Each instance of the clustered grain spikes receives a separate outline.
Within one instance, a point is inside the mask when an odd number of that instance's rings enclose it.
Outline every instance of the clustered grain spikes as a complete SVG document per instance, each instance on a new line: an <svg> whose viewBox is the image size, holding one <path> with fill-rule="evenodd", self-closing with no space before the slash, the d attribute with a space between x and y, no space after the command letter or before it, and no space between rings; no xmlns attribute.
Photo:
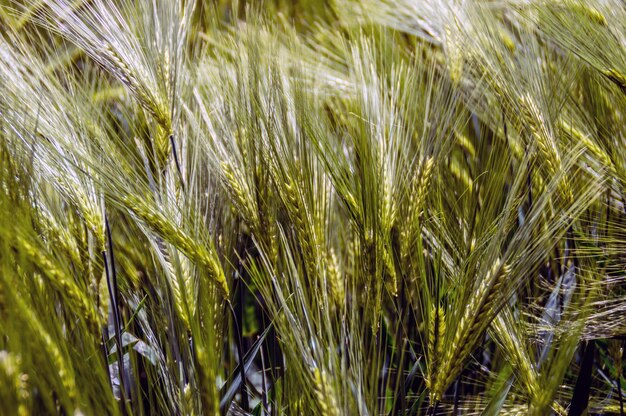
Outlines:
<svg viewBox="0 0 626 416"><path fill-rule="evenodd" d="M544 117L535 102L530 95L526 95L521 98L520 103L524 120L527 122L527 126L537 145L541 154L541 162L546 166L549 177L555 177L562 169L562 160L561 155L554 138L548 127L544 121ZM574 197L568 178L564 177L559 184L559 188L566 201L572 201Z"/></svg>
<svg viewBox="0 0 626 416"><path fill-rule="evenodd" d="M308 215L309 215L309 210L302 201L297 183L292 179L288 179L283 188L285 192L284 201L285 205L299 237L298 239L301 247L306 269L311 275L315 275L317 270L318 254L316 251L317 244Z"/></svg>
<svg viewBox="0 0 626 416"><path fill-rule="evenodd" d="M436 375L439 370L439 364L443 354L443 349L445 345L446 325L445 309L441 306L433 306L430 313L428 338L427 357L428 361L427 376L425 381L427 388L432 390L433 384L436 380Z"/></svg>
<svg viewBox="0 0 626 416"><path fill-rule="evenodd" d="M608 168L611 173L615 174L615 165L607 153L584 133L572 126L563 119L561 122L561 127L564 133L571 135L573 139L583 143L588 150L600 161L601 165Z"/></svg>
<svg viewBox="0 0 626 416"><path fill-rule="evenodd" d="M195 311L195 306L193 292L193 283L188 270L182 266L179 274L175 269L172 261L170 249L164 241L158 238L156 242L157 248L161 255L162 259L162 266L172 288L174 299L174 305L187 330L191 329L191 320ZM178 257L180 266L186 263L186 259Z"/></svg>
<svg viewBox="0 0 626 416"><path fill-rule="evenodd" d="M68 363L63 353L55 341L45 328L40 319L36 316L31 308L27 307L23 300L18 297L14 297L13 299L22 316L25 324L29 326L38 337L36 341L42 343L43 349L54 366L61 383L70 400L75 401L79 396L79 392L77 388L75 374L70 362Z"/></svg>
<svg viewBox="0 0 626 416"><path fill-rule="evenodd" d="M121 82L126 85L129 90L136 98L142 106L159 124L166 132L167 135L171 134L172 126L171 127L172 120L167 106L155 97L154 93L141 81L141 73L139 77L135 75L134 71L117 52L113 45L106 43L102 47L100 51L108 60L112 67L112 71Z"/></svg>
<svg viewBox="0 0 626 416"><path fill-rule="evenodd" d="M321 370L316 367L313 371L313 384L314 392L318 402L318 405L322 415L335 416L339 416L341 413L338 404L338 402L335 390L325 370Z"/></svg>
<svg viewBox="0 0 626 416"><path fill-rule="evenodd" d="M469 301L465 308L460 311L461 316L456 331L446 341L451 341L444 353L439 370L432 384L430 395L433 403L440 401L445 390L461 372L466 359L472 351L477 341L489 324L493 315L494 300L501 299L500 291L504 286L511 268L498 259L484 278L480 279L480 285L471 293Z"/></svg>
<svg viewBox="0 0 626 416"><path fill-rule="evenodd" d="M188 257L206 269L210 278L221 290L226 299L229 294L229 290L227 282L217 256L184 232L179 228L175 227L163 214L152 208L140 199L131 195L121 197L122 203L145 224L157 233L157 235L173 245Z"/></svg>
<svg viewBox="0 0 626 416"><path fill-rule="evenodd" d="M0 212L12 212L14 190L24 195L15 219L0 215L0 349L25 358L6 384L14 385L16 374L29 373L24 412L107 413L201 414L238 413L238 407L217 389L233 391L233 343L256 336L264 390L249 389L240 396L244 414L251 411L244 398L261 399L260 412L311 414L405 414L423 411L424 378L433 410L483 413L564 413L578 366L559 372L576 361L575 344L589 337L624 335L623 267L624 105L613 83L626 92L623 60L626 13L619 0L542 0L538 3L504 0L493 5L453 0L334 0L339 15L300 15L306 1L284 20L274 6L249 8L242 17L230 0L212 2L209 12L196 1L27 0L26 21L0 9L0 20L11 28L0 41ZM120 226L115 231L119 294L127 323L124 332L140 341L112 355L106 333L109 299L101 255L105 245L100 204ZM558 314L562 322L545 339L541 324L528 324L549 310L543 301L551 288L536 271L558 272L553 262L593 270L598 282L586 275ZM619 411L609 382L604 389L591 389L589 413ZM130 393L118 395L109 366L124 355L130 364ZM490 358L489 369L477 365L470 378L458 379L478 347ZM242 290L232 300L244 315L225 316L231 274ZM494 315L509 304L512 316L504 328ZM178 182L170 151L182 145ZM459 396L442 397L457 376ZM254 307L271 331L264 332L252 315ZM316 22L301 31L290 22ZM530 352L542 347L540 360ZM491 323L491 337L482 336Z"/></svg>
<svg viewBox="0 0 626 416"><path fill-rule="evenodd" d="M57 176L56 179L57 185L65 192L66 192L76 206L77 210L84 220L87 227L93 234L97 241L99 250L103 250L105 246L104 234L102 231L104 228L104 222L100 211L97 207L93 200L90 200L84 189L69 181L65 178L61 176Z"/></svg>
<svg viewBox="0 0 626 416"><path fill-rule="evenodd" d="M172 86L171 84L172 78L171 67L171 63L169 51L166 50L160 53L162 65L160 68L161 70L161 77L163 81L164 85L164 91L168 92L171 91Z"/></svg>
<svg viewBox="0 0 626 416"><path fill-rule="evenodd" d="M411 207L418 208L413 211L414 215L421 215L421 207L423 207L424 202L427 191L431 181L432 171L433 173L434 160L433 156L429 156L425 161L421 172L420 173L419 181L413 183L416 185L415 189L415 194L411 196Z"/></svg>
<svg viewBox="0 0 626 416"><path fill-rule="evenodd" d="M449 23L444 25L444 47L446 54L446 64L450 78L455 86L458 86L463 76L463 70L465 58L462 49L463 47L459 39L455 37L455 30L450 26L454 23ZM456 20L453 17L452 20Z"/></svg>
<svg viewBox="0 0 626 416"><path fill-rule="evenodd" d="M187 382L184 387L182 392L183 402L184 403L183 408L186 415L192 416L196 416L196 412L193 399L193 391L191 386Z"/></svg>
<svg viewBox="0 0 626 416"><path fill-rule="evenodd" d="M21 372L22 365L20 356L6 351L0 351L0 384L4 387L0 391L0 395L5 411L18 416L28 416L30 413L28 402L30 398L29 385L29 379L28 375Z"/></svg>
<svg viewBox="0 0 626 416"><path fill-rule="evenodd" d="M260 225L260 222L257 209L250 205L250 200L249 195L251 195L244 181L241 181L235 173L231 164L222 161L221 166L221 171L223 175L223 180L226 188L231 195L243 218L247 223L250 228L255 229Z"/></svg>
<svg viewBox="0 0 626 416"><path fill-rule="evenodd" d="M194 365L195 369L198 373L199 395L203 410L208 413L215 414L220 414L218 393L216 387L216 376L214 368L211 364L205 348L197 343L194 343Z"/></svg>
<svg viewBox="0 0 626 416"><path fill-rule="evenodd" d="M329 289L333 303L336 308L341 308L345 301L345 286L344 277L341 272L342 269L334 250L331 246L328 251L327 258L327 277Z"/></svg>
<svg viewBox="0 0 626 416"><path fill-rule="evenodd" d="M95 333L99 331L101 323L87 296L80 289L64 272L58 269L39 247L36 247L24 238L20 236L16 236L16 249L28 256L34 264L36 264L41 271L47 278L51 286L55 288L65 296L67 296L70 303L76 306L78 314L84 319L89 329Z"/></svg>
<svg viewBox="0 0 626 416"><path fill-rule="evenodd" d="M46 234L54 243L61 247L66 254L71 258L73 263L78 264L82 263L82 262L76 241L69 230L55 223L54 219L50 215L42 214L42 227Z"/></svg>
<svg viewBox="0 0 626 416"><path fill-rule="evenodd" d="M511 319L509 310L506 307L494 320L492 324L497 338L512 361L512 366L518 370L517 376L522 383L531 402L534 401L539 392L540 387L537 381L538 377L531 358L528 354L525 346L514 331L516 328L509 328L508 321L504 318Z"/></svg>
<svg viewBox="0 0 626 416"><path fill-rule="evenodd" d="M157 161L160 167L166 167L169 160L175 166L176 161L172 161L173 157L171 142L172 143L170 139L172 134L171 130L164 128L161 124L157 124L152 140L153 140ZM177 186L175 190L176 196L179 199L182 186ZM181 178L178 173L176 173L177 179Z"/></svg>
<svg viewBox="0 0 626 416"><path fill-rule="evenodd" d="M420 219L423 213L426 196L429 188L433 171L434 159L430 155L423 163L420 169L416 172L413 180L409 197L407 219L408 219L403 228L402 257L406 258L418 235Z"/></svg>
<svg viewBox="0 0 626 416"><path fill-rule="evenodd" d="M389 244L377 243L381 247L378 251L382 261L383 267L383 274L385 278L385 282L387 287L389 291L392 296L398 296L398 287L399 283L393 258L392 249Z"/></svg>

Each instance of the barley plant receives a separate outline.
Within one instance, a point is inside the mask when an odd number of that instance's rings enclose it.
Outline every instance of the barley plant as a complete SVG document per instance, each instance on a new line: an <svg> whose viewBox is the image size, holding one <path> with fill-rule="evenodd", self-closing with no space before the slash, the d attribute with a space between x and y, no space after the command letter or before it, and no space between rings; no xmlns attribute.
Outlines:
<svg viewBox="0 0 626 416"><path fill-rule="evenodd" d="M626 315L626 8L624 0L149 0L0 0L0 415L514 415L624 415Z"/></svg>

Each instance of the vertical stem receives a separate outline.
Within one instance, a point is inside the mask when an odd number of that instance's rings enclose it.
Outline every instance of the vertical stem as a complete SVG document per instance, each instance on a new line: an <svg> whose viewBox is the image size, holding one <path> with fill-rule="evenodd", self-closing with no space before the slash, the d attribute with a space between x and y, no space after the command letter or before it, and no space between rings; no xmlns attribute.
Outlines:
<svg viewBox="0 0 626 416"><path fill-rule="evenodd" d="M181 168L178 157L178 155L174 138L174 135L169 135L170 142L172 147L172 153L175 163L179 177L182 190L185 191L185 185Z"/></svg>
<svg viewBox="0 0 626 416"><path fill-rule="evenodd" d="M266 367L265 365L264 352L262 346L260 348L260 356L262 369L261 373L262 379L262 413L261 411L262 416L269 415L268 403L267 398L267 383L265 371Z"/></svg>
<svg viewBox="0 0 626 416"><path fill-rule="evenodd" d="M240 389L241 399L241 406L244 411L249 411L248 396L246 385L246 375L245 368L243 347L243 343L236 314L230 301L227 301L228 306L232 314L235 327L237 349L239 358L239 364L241 379Z"/></svg>
<svg viewBox="0 0 626 416"><path fill-rule="evenodd" d="M591 388L591 377L593 368L595 349L595 340L588 341L584 349L583 357L579 374L573 393L572 399L569 412L569 416L581 416L586 413L588 407L590 390Z"/></svg>
<svg viewBox="0 0 626 416"><path fill-rule="evenodd" d="M621 352L621 358L619 363L619 367L617 370L617 393L619 397L619 415L624 416L624 399L622 395L622 363L624 360L624 343L622 340L622 347L620 348Z"/></svg>
<svg viewBox="0 0 626 416"><path fill-rule="evenodd" d="M456 380L454 386L454 395L453 416L455 416L458 414L459 400L459 391L460 375Z"/></svg>
<svg viewBox="0 0 626 416"><path fill-rule="evenodd" d="M620 407L620 416L624 416L623 399L622 391L621 386L621 374L618 374L617 380L616 381L617 383L618 395Z"/></svg>
<svg viewBox="0 0 626 416"><path fill-rule="evenodd" d="M121 328L121 316L120 318L118 299L119 293L117 283L117 279L111 234L108 218L105 215L105 225L107 240L107 250L109 255L107 257L107 252L104 252L105 266L108 290L111 301L111 307L112 311L115 335L115 342L117 347L118 363L118 368L120 383L120 394L122 402L122 412L126 416L126 400L129 398L128 385L124 366Z"/></svg>

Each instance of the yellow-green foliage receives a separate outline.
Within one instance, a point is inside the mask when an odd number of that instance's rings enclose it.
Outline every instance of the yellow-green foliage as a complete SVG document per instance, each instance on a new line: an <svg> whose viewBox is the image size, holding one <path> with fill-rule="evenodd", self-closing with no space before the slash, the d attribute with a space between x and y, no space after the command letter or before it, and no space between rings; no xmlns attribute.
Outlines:
<svg viewBox="0 0 626 416"><path fill-rule="evenodd" d="M621 0L460 1L456 0L201 1L197 0L0 0L0 414L255 415L581 414L624 413L623 349L626 332L626 75L626 10Z"/></svg>

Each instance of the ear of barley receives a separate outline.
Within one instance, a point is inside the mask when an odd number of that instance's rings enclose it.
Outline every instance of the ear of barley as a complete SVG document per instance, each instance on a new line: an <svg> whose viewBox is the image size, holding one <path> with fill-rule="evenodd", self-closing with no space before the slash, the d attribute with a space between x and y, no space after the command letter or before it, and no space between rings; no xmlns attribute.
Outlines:
<svg viewBox="0 0 626 416"><path fill-rule="evenodd" d="M194 348L195 352L194 359L195 369L198 373L197 380L198 380L200 392L199 393L203 411L213 414L219 414L219 399L216 384L216 375L212 365L209 361L208 355L204 347L194 343Z"/></svg>
<svg viewBox="0 0 626 416"><path fill-rule="evenodd" d="M530 95L524 95L520 101L524 118L527 122L527 126L539 149L542 156L541 160L543 165L547 167L548 177L556 177L562 169L562 163L560 151L557 146L555 137L550 130L550 127L545 124L543 115ZM573 201L573 196L572 190L567 177L563 177L559 187L562 195L566 201Z"/></svg>
<svg viewBox="0 0 626 416"><path fill-rule="evenodd" d="M445 40L444 47L446 54L446 63L449 75L454 85L458 86L463 75L463 70L465 58L460 41L451 25L456 24L452 21L451 23L444 25ZM455 18L451 19L455 21Z"/></svg>
<svg viewBox="0 0 626 416"><path fill-rule="evenodd" d="M332 299L335 307L339 309L343 306L345 299L345 283L342 274L342 268L336 255L334 250L331 246L328 251L327 264L327 278Z"/></svg>
<svg viewBox="0 0 626 416"><path fill-rule="evenodd" d="M613 173L615 173L616 166L606 152L592 140L591 140L589 136L584 134L579 130L572 126L566 120L561 120L561 127L564 133L572 136L572 138L580 142L584 143L585 147L600 161L602 165L606 167Z"/></svg>
<svg viewBox="0 0 626 416"><path fill-rule="evenodd" d="M341 414L339 410L337 398L333 387L326 372L317 368L313 372L313 382L315 395L317 399L319 408L322 415L337 416Z"/></svg>
<svg viewBox="0 0 626 416"><path fill-rule="evenodd" d="M31 397L28 382L29 378L28 375L21 372L21 368L22 364L19 356L5 351L0 351L0 381L3 387L0 391L0 396L5 407L4 411L11 412L19 416L28 416L30 413L30 406L29 402Z"/></svg>
<svg viewBox="0 0 626 416"><path fill-rule="evenodd" d="M165 135L168 136L172 133L171 116L167 107L164 103L160 102L149 88L143 84L135 74L133 70L117 52L114 46L107 42L101 49L102 54L107 57L114 75L124 84L125 84L143 107L160 125L165 131Z"/></svg>
<svg viewBox="0 0 626 416"><path fill-rule="evenodd" d="M258 210L250 205L249 195L252 195L244 184L235 173L231 164L222 161L221 167L224 177L224 181L226 188L230 193L237 206L238 206L245 221L254 229L258 227L260 223L258 216Z"/></svg>
<svg viewBox="0 0 626 416"><path fill-rule="evenodd" d="M18 296L12 296L12 304L16 306L23 320L24 324L29 326L33 333L39 338L35 341L42 343L43 350L53 364L65 393L70 402L77 403L79 396L79 392L76 384L74 371L72 367L57 344L38 317L35 315L35 311L28 307L24 301Z"/></svg>
<svg viewBox="0 0 626 416"><path fill-rule="evenodd" d="M191 416L195 416L196 414L195 406L193 398L193 391L191 386L187 383L184 387L182 392L182 396L184 404L185 414Z"/></svg>
<svg viewBox="0 0 626 416"><path fill-rule="evenodd" d="M389 293L393 296L398 296L398 277L396 271L396 267L393 260L390 244L380 244L381 248L379 249L379 253L382 257L383 269L383 273L385 278L385 282Z"/></svg>
<svg viewBox="0 0 626 416"><path fill-rule="evenodd" d="M412 181L411 192L408 199L408 207L407 220L403 228L402 257L407 258L410 249L413 245L415 240L418 236L418 228L424 208L425 199L431 182L431 178L433 171L434 160L431 155L424 162Z"/></svg>
<svg viewBox="0 0 626 416"><path fill-rule="evenodd" d="M221 266L217 258L216 254L211 252L207 247L198 243L194 239L172 224L163 214L152 208L143 201L133 195L121 197L122 203L134 214L162 238L175 246L179 249L188 257L199 263L208 273L209 277L221 290L226 299L229 295L229 288Z"/></svg>
<svg viewBox="0 0 626 416"><path fill-rule="evenodd" d="M187 330L191 330L191 322L196 310L195 306L194 283L190 275L191 272L188 267L181 266L186 263L186 259L180 257L172 254L171 249L165 242L158 238L155 244L167 280L171 286L174 298L174 305ZM176 263L179 267L175 268L174 263L174 255Z"/></svg>
<svg viewBox="0 0 626 416"><path fill-rule="evenodd" d="M444 308L440 306L433 306L431 310L429 325L428 341L428 345L427 349L429 365L428 365L426 382L427 388L432 389L437 374L439 370L438 366L444 352L444 339L446 332L446 320Z"/></svg>
<svg viewBox="0 0 626 416"><path fill-rule="evenodd" d="M85 293L64 272L54 265L52 261L44 255L45 251L33 245L23 237L17 235L16 240L16 249L27 255L30 259L41 271L47 278L48 283L69 299L67 300L77 308L78 315L85 320L88 327L95 333L99 333L100 321L97 315Z"/></svg>
<svg viewBox="0 0 626 416"><path fill-rule="evenodd" d="M311 275L317 274L317 265L318 253L316 253L316 247L318 247L318 243L315 239L313 228L310 223L310 213L308 208L303 202L296 183L293 179L288 179L283 188L285 193L284 201L299 237L298 239L301 246L306 268Z"/></svg>
<svg viewBox="0 0 626 416"><path fill-rule="evenodd" d="M511 268L499 259L494 262L492 267L476 289L470 296L469 301L464 310L460 311L461 316L457 327L452 334L446 333L446 341L450 342L446 346L437 375L432 383L431 396L433 403L440 401L443 394L447 388L461 372L466 359L472 351L484 331L490 323L493 310L494 302L498 297L499 291L504 285ZM448 330L453 327L447 326Z"/></svg>
<svg viewBox="0 0 626 416"><path fill-rule="evenodd" d="M492 324L495 330L495 337L502 345L505 351L507 351L507 356L511 358L513 367L519 372L518 378L522 383L531 402L535 400L535 397L539 394L540 386L538 382L538 376L533 364L531 357L527 354L526 345L522 344L516 333L517 329L511 322L512 318L509 308L505 308L494 320Z"/></svg>

